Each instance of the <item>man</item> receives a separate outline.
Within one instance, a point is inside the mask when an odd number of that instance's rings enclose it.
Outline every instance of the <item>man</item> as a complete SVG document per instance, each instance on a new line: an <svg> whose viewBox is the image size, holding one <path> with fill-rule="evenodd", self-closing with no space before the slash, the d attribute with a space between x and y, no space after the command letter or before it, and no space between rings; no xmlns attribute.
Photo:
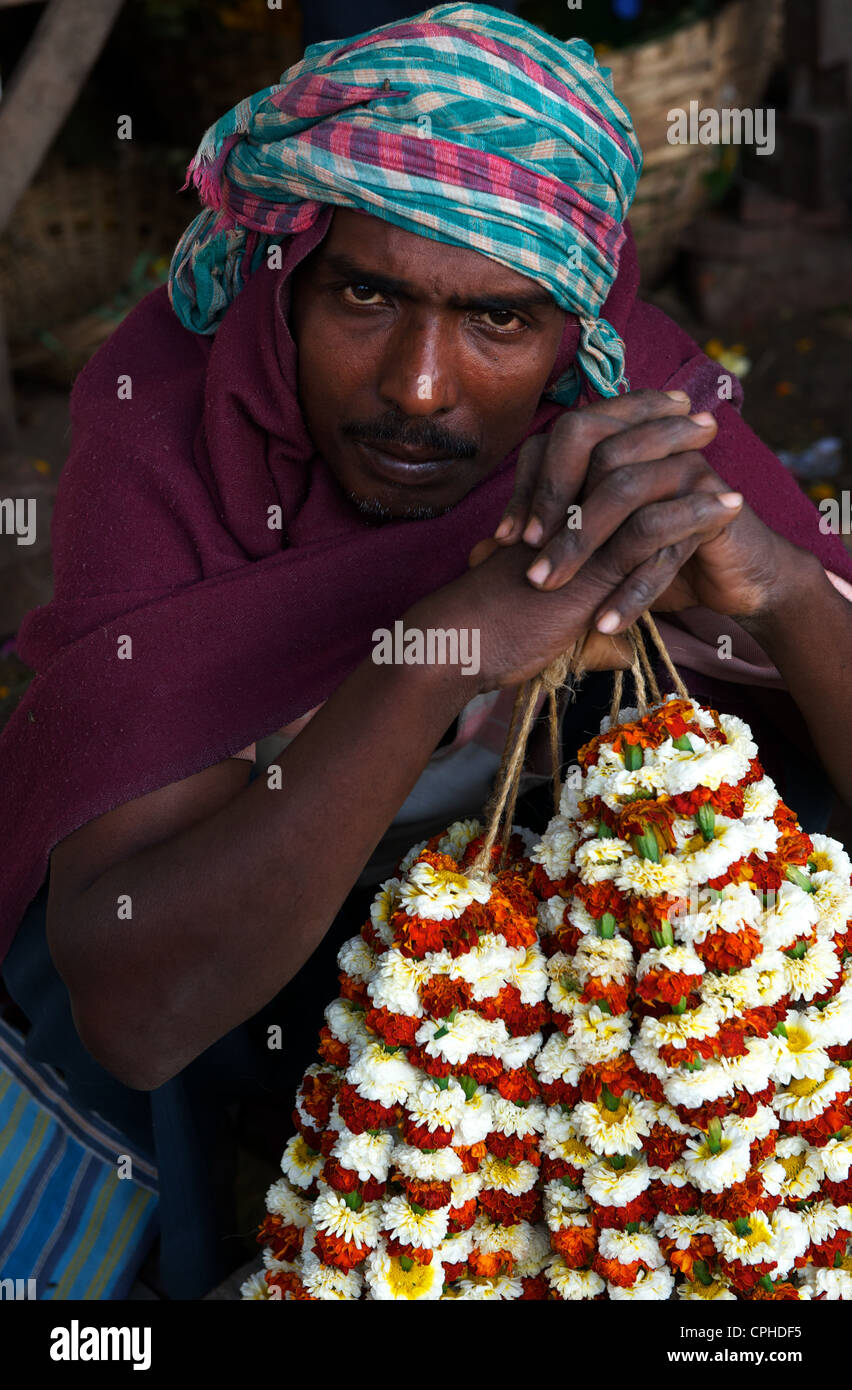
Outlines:
<svg viewBox="0 0 852 1390"><path fill-rule="evenodd" d="M31 903L5 965L8 988L32 1021L30 1048L64 1067L75 1093L154 1151L160 1168L165 1278L171 1293L196 1297L220 1269L228 1107L256 1096L287 1105L334 987L334 951L365 911L365 894L419 835L481 805L500 753L484 736L515 689L589 629L588 661L605 670L623 662L623 631L648 606L678 613L669 631L725 700L725 677L786 686L839 793L850 796L852 753L833 736L850 712L846 666L852 611L833 583L852 576L842 545L820 535L813 509L717 392L717 371L664 316L637 303L634 247L624 225L642 160L628 117L584 43L561 44L489 8L448 5L391 29L311 50L283 84L249 98L209 131L191 168L207 207L177 247L169 288L142 303L81 375L71 401L76 442L62 479L55 530L56 599L28 618L21 649L41 673L6 735L9 866L0 925L12 932ZM378 664L370 658L375 633L401 619L406 630L479 633L477 671L450 664ZM251 777L252 743L278 733L269 775ZM729 665L717 658L716 635L732 634L739 645ZM266 1043L283 1028L284 1054ZM578 503L581 527L564 525Z"/></svg>

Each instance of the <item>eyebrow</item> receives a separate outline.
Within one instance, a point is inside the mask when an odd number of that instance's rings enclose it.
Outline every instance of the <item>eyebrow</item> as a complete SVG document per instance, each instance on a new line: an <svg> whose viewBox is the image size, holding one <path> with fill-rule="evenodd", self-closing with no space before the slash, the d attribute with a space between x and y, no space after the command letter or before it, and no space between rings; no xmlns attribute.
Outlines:
<svg viewBox="0 0 852 1390"><path fill-rule="evenodd" d="M484 312L503 312L521 309L530 311L537 308L554 307L555 302L551 294L544 288L510 294L489 294L450 297L447 302L453 308L472 309ZM352 283L367 283L382 293L408 299L418 298L414 288L408 281L364 268L344 254L330 254L322 263L326 270L346 278Z"/></svg>

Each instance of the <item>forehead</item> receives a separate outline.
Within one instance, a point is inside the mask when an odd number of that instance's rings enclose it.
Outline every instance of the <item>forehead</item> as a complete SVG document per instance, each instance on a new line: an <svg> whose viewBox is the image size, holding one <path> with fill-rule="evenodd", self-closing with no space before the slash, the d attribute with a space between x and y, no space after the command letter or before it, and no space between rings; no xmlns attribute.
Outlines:
<svg viewBox="0 0 852 1390"><path fill-rule="evenodd" d="M405 230L380 218L353 210L337 208L329 232L318 250L317 258L320 263L333 258L343 258L356 264L361 270L403 280L424 297L447 299L487 293L502 297L531 296L555 307L555 302L542 285L472 249L453 246Z"/></svg>

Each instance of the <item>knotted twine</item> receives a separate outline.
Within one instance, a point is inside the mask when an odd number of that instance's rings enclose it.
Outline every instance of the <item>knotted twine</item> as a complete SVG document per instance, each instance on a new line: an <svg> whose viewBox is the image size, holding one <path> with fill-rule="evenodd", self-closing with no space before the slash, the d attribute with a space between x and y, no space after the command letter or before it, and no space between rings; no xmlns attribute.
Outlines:
<svg viewBox="0 0 852 1390"><path fill-rule="evenodd" d="M482 845L470 871L473 877L489 877L492 869L492 852L502 825L501 848L498 867L503 864L511 832L528 742L540 695L546 692L553 774L554 813L559 814L562 788L559 740L559 694L565 689L572 698L586 669L583 654L588 634L585 634L534 678L522 684L515 699L503 753L486 814L486 830ZM674 665L650 612L646 611L625 632L632 650L631 672L640 716L648 712L649 703L660 703L662 696L645 645L640 623L644 622L680 698L689 699L689 693ZM613 689L609 715L612 724L618 719L623 689L623 671L619 669L614 672Z"/></svg>

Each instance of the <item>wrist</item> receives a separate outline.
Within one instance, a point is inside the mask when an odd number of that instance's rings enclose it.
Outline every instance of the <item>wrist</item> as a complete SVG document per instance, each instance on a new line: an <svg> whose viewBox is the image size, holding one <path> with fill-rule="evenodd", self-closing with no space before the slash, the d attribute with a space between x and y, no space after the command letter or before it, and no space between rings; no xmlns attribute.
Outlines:
<svg viewBox="0 0 852 1390"><path fill-rule="evenodd" d="M771 656L771 648L787 641L791 634L805 632L811 616L825 593L826 577L821 563L813 554L785 541L781 561L776 571L765 603L748 614L736 615L736 620Z"/></svg>

